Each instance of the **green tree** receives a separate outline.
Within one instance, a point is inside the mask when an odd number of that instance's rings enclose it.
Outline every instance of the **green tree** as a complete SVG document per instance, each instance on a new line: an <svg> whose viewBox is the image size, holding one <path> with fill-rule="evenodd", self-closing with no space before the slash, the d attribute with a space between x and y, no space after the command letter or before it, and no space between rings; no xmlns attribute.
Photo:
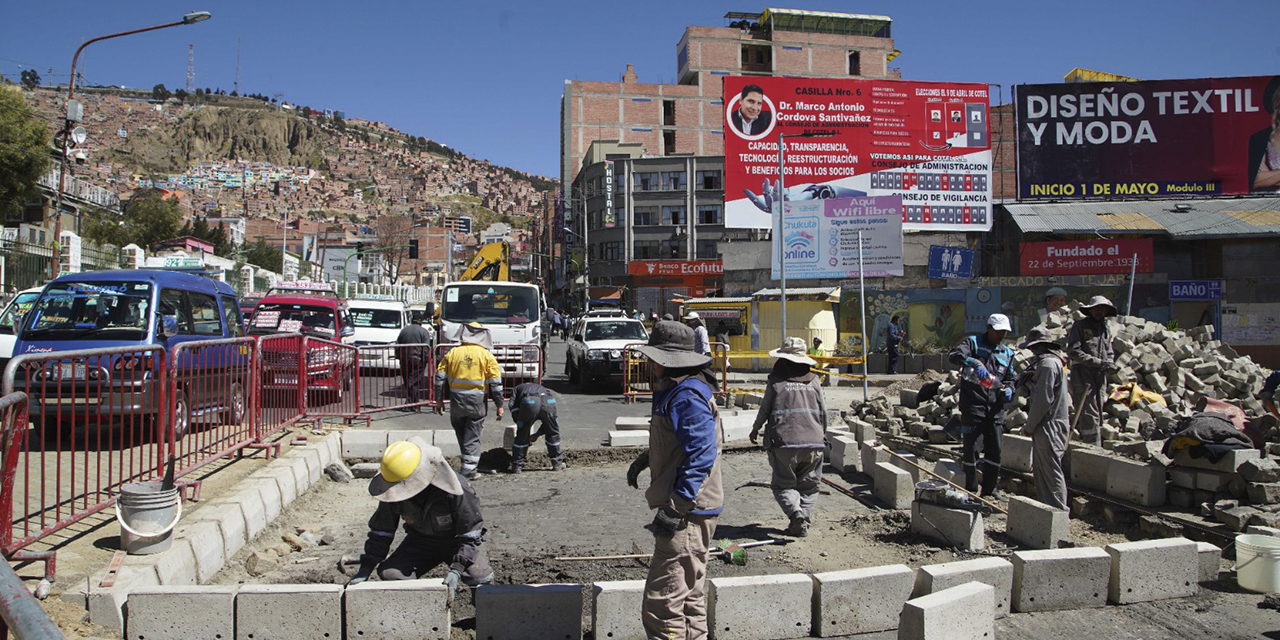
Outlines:
<svg viewBox="0 0 1280 640"><path fill-rule="evenodd" d="M244 262L279 273L283 273L283 254L281 248L267 243L265 238L260 237L254 242L246 245L244 255Z"/></svg>
<svg viewBox="0 0 1280 640"><path fill-rule="evenodd" d="M37 180L48 170L50 133L28 105L22 95L16 91L0 89L0 215L21 211L25 203L37 193Z"/></svg>
<svg viewBox="0 0 1280 640"><path fill-rule="evenodd" d="M38 72L32 69L22 70L20 77L20 82L23 87L29 91L33 91L42 82Z"/></svg>
<svg viewBox="0 0 1280 640"><path fill-rule="evenodd" d="M164 84L156 84L152 90L152 98L157 100L164 101L169 99L172 94L165 86Z"/></svg>
<svg viewBox="0 0 1280 640"><path fill-rule="evenodd" d="M86 238L98 243L122 246L132 243L147 248L157 242L174 238L178 235L182 216L176 200L164 200L159 192L149 191L135 196L126 204L122 216L103 210L90 211L82 220L82 230Z"/></svg>

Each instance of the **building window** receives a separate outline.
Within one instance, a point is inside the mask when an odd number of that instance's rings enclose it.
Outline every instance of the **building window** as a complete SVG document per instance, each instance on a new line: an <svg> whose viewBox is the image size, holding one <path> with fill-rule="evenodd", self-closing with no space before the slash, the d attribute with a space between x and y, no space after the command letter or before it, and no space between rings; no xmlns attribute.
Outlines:
<svg viewBox="0 0 1280 640"><path fill-rule="evenodd" d="M699 205L697 209L697 224L702 225L713 225L722 223L722 210L720 205Z"/></svg>
<svg viewBox="0 0 1280 640"><path fill-rule="evenodd" d="M718 245L718 241L714 239L708 240L697 240L696 245L697 259L706 260L714 260L719 259Z"/></svg>
<svg viewBox="0 0 1280 640"><path fill-rule="evenodd" d="M654 171L649 173L635 173L633 178L634 184L635 191L654 191L659 189L659 174Z"/></svg>
<svg viewBox="0 0 1280 640"><path fill-rule="evenodd" d="M663 100L663 124L667 126L675 126L675 100Z"/></svg>
<svg viewBox="0 0 1280 640"><path fill-rule="evenodd" d="M616 261L622 259L622 244L620 241L604 242L601 247L602 261Z"/></svg>
<svg viewBox="0 0 1280 640"><path fill-rule="evenodd" d="M660 224L658 216L658 209L651 207L639 207L634 210L635 222L635 226L652 226Z"/></svg>
<svg viewBox="0 0 1280 640"><path fill-rule="evenodd" d="M683 225L687 223L686 214L686 210L684 206L662 206L662 223L669 225Z"/></svg>
<svg viewBox="0 0 1280 640"><path fill-rule="evenodd" d="M662 242L658 241L636 241L633 246L635 253L635 259L640 260L652 260L661 259L661 254Z"/></svg>
<svg viewBox="0 0 1280 640"><path fill-rule="evenodd" d="M665 190L684 190L686 187L686 174L683 170L676 172L662 172L662 185Z"/></svg>
<svg viewBox="0 0 1280 640"><path fill-rule="evenodd" d="M764 45L741 44L741 66L743 71L772 72L772 46Z"/></svg>
<svg viewBox="0 0 1280 640"><path fill-rule="evenodd" d="M850 51L848 57L849 75L862 75L860 60L860 51Z"/></svg>
<svg viewBox="0 0 1280 640"><path fill-rule="evenodd" d="M719 170L701 170L696 172L697 184L699 189L704 190L718 190L722 189L722 172Z"/></svg>
<svg viewBox="0 0 1280 640"><path fill-rule="evenodd" d="M663 155L673 155L676 151L675 147L676 145L676 141L675 132L671 130L665 130L662 132L663 140Z"/></svg>
<svg viewBox="0 0 1280 640"><path fill-rule="evenodd" d="M661 242L664 248L662 257L666 259L687 259L685 239L674 239Z"/></svg>
<svg viewBox="0 0 1280 640"><path fill-rule="evenodd" d="M625 207L619 206L615 208L616 226L625 226L626 220L626 212Z"/></svg>

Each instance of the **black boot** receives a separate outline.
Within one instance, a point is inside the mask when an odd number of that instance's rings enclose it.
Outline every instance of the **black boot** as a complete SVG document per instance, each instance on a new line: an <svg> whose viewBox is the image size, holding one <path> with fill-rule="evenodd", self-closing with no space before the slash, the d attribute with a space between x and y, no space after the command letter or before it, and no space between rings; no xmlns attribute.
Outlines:
<svg viewBox="0 0 1280 640"><path fill-rule="evenodd" d="M509 473L518 474L522 472L529 446L513 445L512 460L509 469Z"/></svg>
<svg viewBox="0 0 1280 640"><path fill-rule="evenodd" d="M563 454L558 437L553 443L549 437L547 443L547 452L552 464L552 471L558 471L562 470L566 467L563 461Z"/></svg>
<svg viewBox="0 0 1280 640"><path fill-rule="evenodd" d="M977 493L979 489L979 482L976 465L972 465L964 464L963 466L964 472L964 484L966 491L973 493Z"/></svg>
<svg viewBox="0 0 1280 640"><path fill-rule="evenodd" d="M999 465L984 461L982 465L983 468L981 486L981 496L986 497L991 497L996 499L1000 499L997 489L997 484L999 479L1000 469Z"/></svg>

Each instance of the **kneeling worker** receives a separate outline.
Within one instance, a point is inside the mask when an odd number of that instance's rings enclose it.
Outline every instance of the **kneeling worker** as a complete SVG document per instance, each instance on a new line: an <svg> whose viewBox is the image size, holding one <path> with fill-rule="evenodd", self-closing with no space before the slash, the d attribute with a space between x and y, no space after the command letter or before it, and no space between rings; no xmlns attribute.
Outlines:
<svg viewBox="0 0 1280 640"><path fill-rule="evenodd" d="M521 473L531 444L531 431L533 423L542 421L538 431L532 434L532 439L536 440L538 436L545 435L547 452L554 472L565 468L560 441L560 433L557 418L557 400L550 390L536 383L522 383L515 388L509 406L517 427L513 448L510 473Z"/></svg>
<svg viewBox="0 0 1280 640"><path fill-rule="evenodd" d="M415 436L407 440L391 444L383 455L380 473L370 481L369 493L381 503L369 521L369 530L358 573L348 584L364 582L377 567L381 580L400 580L421 578L441 563L449 563L449 570L444 579L452 595L460 581L469 587L492 582L493 573L482 545L484 528L478 496L466 479L454 472L439 449ZM399 547L388 557L397 526L403 520L406 535Z"/></svg>

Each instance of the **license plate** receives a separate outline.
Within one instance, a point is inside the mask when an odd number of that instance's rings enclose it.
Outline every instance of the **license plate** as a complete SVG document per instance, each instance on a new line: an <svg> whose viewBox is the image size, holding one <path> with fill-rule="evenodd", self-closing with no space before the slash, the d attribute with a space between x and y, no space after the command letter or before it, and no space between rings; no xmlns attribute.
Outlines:
<svg viewBox="0 0 1280 640"><path fill-rule="evenodd" d="M62 363L60 366L60 379L82 379L86 377L86 365L79 363Z"/></svg>
<svg viewBox="0 0 1280 640"><path fill-rule="evenodd" d="M276 384L298 384L298 379L296 375L279 375L275 377Z"/></svg>

